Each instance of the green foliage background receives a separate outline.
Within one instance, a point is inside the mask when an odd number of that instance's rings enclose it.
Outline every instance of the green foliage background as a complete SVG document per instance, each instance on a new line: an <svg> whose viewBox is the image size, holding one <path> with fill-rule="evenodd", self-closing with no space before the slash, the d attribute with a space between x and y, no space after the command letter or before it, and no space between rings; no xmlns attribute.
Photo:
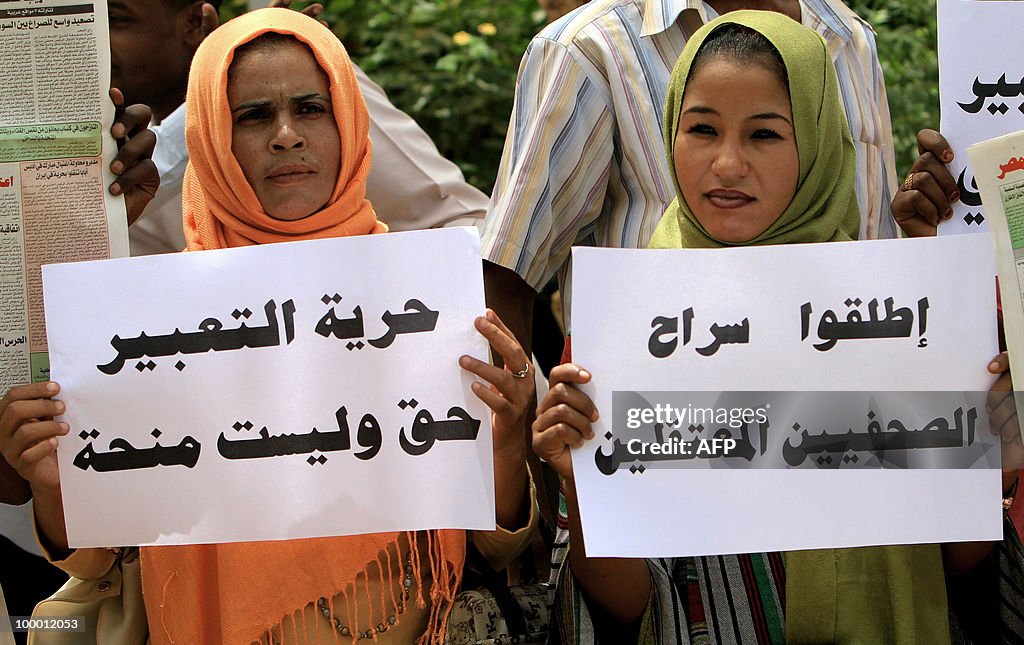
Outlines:
<svg viewBox="0 0 1024 645"><path fill-rule="evenodd" d="M386 90L393 103L413 116L433 138L441 152L461 166L468 180L488 194L492 188L501 154L519 62L529 40L547 21L536 0L320 0L326 9L323 16L346 45L353 59ZM916 157L915 133L922 127L938 127L938 84L936 55L935 0L845 0L876 29L894 127L898 176L905 174ZM245 10L246 0L224 0L222 20ZM294 2L296 8L309 3Z"/></svg>

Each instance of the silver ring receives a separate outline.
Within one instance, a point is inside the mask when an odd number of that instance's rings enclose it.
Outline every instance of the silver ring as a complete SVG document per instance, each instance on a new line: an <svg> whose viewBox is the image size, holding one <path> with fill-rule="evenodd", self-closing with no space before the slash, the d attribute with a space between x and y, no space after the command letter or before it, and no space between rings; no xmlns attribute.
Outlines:
<svg viewBox="0 0 1024 645"><path fill-rule="evenodd" d="M530 364L528 361L526 365L522 370L516 371L511 371L510 369L511 375L515 378L520 379L524 378L529 374L530 368Z"/></svg>

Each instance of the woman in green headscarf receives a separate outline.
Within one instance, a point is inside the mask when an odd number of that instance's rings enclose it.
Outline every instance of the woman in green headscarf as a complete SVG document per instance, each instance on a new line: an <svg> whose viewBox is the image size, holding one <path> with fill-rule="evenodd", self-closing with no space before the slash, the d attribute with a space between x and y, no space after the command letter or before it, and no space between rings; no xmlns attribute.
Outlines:
<svg viewBox="0 0 1024 645"><path fill-rule="evenodd" d="M569 449L594 436L590 423L597 417L592 400L572 385L590 381L590 373L569 363L552 371L550 392L539 406L533 448L562 475L568 512L570 549L560 580L558 626L563 642L625 642L622 631L644 643L765 643L948 644L950 640L941 552L937 545L883 547L655 560L587 559L583 553ZM830 56L822 37L781 14L739 10L704 25L688 42L670 79L664 122L667 153L677 192L649 244L653 248L685 248L846 241L856 238L860 219L854 188L855 154Z"/></svg>

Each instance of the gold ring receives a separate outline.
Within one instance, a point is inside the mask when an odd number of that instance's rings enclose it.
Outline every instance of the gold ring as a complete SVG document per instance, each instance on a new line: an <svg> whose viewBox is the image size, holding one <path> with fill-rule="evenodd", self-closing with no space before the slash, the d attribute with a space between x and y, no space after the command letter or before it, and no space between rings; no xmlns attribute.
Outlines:
<svg viewBox="0 0 1024 645"><path fill-rule="evenodd" d="M914 185L914 172L907 173L907 175L903 184L903 189L908 192L914 190L913 183Z"/></svg>
<svg viewBox="0 0 1024 645"><path fill-rule="evenodd" d="M530 364L531 363L527 362L525 367L521 370L517 371L511 371L510 369L511 374L514 378L521 379L526 377L529 373L530 368Z"/></svg>

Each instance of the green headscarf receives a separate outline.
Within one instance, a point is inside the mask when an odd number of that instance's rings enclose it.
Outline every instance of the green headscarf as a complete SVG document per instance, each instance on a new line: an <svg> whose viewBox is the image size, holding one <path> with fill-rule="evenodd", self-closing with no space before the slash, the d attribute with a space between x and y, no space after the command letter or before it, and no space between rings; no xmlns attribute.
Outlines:
<svg viewBox="0 0 1024 645"><path fill-rule="evenodd" d="M709 236L697 220L683 198L677 178L673 151L684 93L693 60L710 34L723 24L734 23L748 27L765 36L779 52L787 70L799 162L798 188L786 210L767 230L745 244L776 244L837 241L855 239L859 233L860 215L855 192L856 159L854 146L840 98L834 66L821 36L780 13L763 11L735 11L703 25L688 41L671 74L664 115L664 136L668 161L677 195L661 219L650 243L649 248L693 248L719 247L728 245Z"/></svg>
<svg viewBox="0 0 1024 645"><path fill-rule="evenodd" d="M684 201L676 176L673 152L685 87L693 60L710 34L722 24L733 23L748 27L764 35L780 54L787 70L799 162L798 186L791 202L779 218L760 235L744 244L755 245L855 240L859 231L860 215L855 193L855 151L839 94L835 70L822 37L780 13L737 10L706 24L690 38L671 75L664 117L666 152L677 195L660 221L649 248L721 247L728 245L709 236ZM855 644L944 645L950 643L944 574L938 545L912 545L786 552L786 642L792 645L831 643Z"/></svg>

